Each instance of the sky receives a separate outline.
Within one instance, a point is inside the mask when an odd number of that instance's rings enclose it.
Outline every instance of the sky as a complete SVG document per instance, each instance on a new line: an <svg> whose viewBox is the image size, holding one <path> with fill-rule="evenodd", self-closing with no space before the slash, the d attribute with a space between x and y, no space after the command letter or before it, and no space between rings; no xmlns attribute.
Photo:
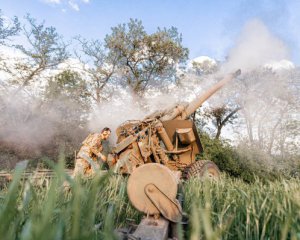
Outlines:
<svg viewBox="0 0 300 240"><path fill-rule="evenodd" d="M3 15L10 18L17 15L20 19L28 13L39 21L45 20L46 25L55 27L60 34L68 41L74 37L80 35L88 39L98 39L103 40L105 36L111 32L111 28L121 23L127 23L130 18L142 20L147 32L152 33L159 27L176 27L183 37L183 45L190 50L190 59L204 55L223 61L228 55L229 50L234 47L241 31L248 22L256 19L264 23L270 32L284 42L288 49L290 60L300 66L300 0L209 0L138 0L0 0L0 7Z"/></svg>

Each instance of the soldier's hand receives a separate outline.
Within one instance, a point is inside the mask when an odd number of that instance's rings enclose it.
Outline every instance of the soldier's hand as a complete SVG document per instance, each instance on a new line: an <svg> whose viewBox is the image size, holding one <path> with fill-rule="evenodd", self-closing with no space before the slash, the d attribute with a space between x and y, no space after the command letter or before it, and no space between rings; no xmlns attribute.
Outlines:
<svg viewBox="0 0 300 240"><path fill-rule="evenodd" d="M100 169L100 165L101 164L97 163L95 165L96 170L99 170Z"/></svg>
<svg viewBox="0 0 300 240"><path fill-rule="evenodd" d="M100 152L98 157L104 162L106 162L107 159L106 156L101 153Z"/></svg>

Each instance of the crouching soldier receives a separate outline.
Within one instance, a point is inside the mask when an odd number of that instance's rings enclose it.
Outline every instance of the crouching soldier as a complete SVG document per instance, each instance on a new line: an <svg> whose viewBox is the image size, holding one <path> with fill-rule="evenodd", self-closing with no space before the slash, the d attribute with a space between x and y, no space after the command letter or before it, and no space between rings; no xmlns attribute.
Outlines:
<svg viewBox="0 0 300 240"><path fill-rule="evenodd" d="M73 176L92 176L95 172L97 170L100 168L100 163L99 165L98 159L103 162L106 162L106 156L104 155L103 146L103 141L108 140L109 137L111 133L111 131L109 128L105 127L101 132L102 133L97 133L89 134L89 136L83 141L82 146L79 151L76 157L75 167Z"/></svg>

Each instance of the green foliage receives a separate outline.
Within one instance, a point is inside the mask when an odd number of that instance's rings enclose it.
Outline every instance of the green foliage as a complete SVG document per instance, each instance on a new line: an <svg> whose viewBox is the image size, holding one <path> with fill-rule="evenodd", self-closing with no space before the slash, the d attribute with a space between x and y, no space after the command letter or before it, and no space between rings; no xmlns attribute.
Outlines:
<svg viewBox="0 0 300 240"><path fill-rule="evenodd" d="M39 183L33 180L20 181L21 172L17 170L7 192L7 189L0 192L0 208L0 233L1 239L114 239L113 229L124 224L127 218L140 219L140 214L129 205L126 193L126 179L121 176L116 176L109 173L99 173L92 179L73 179L64 173L64 162L60 160L60 163L53 166L56 173L56 177L49 181L48 179L40 179Z"/></svg>
<svg viewBox="0 0 300 240"><path fill-rule="evenodd" d="M7 26L7 23L6 23L4 18L3 17L1 9L0 10L0 44L2 44L4 45L8 39L9 41L10 37L12 37L16 35L17 35L20 30L20 23L17 17L15 17L12 19L12 23Z"/></svg>
<svg viewBox="0 0 300 240"><path fill-rule="evenodd" d="M24 167L20 166L16 169L14 177L8 189L4 188L0 192L0 239L116 239L114 232L115 228L126 225L126 219L133 219L136 224L141 220L142 214L138 212L130 205L126 190L127 178L109 173L99 173L92 179L73 179L64 173L64 162L60 161L57 165L51 164L55 171L56 175L53 179L21 180L21 174ZM218 182L199 181L199 179L192 179L182 184L181 188L184 199L183 206L183 211L189 215L189 224L184 239L295 239L299 239L300 225L300 183L299 179L281 179L274 181L262 181L257 178L250 184L238 179L227 177L224 174Z"/></svg>
<svg viewBox="0 0 300 240"><path fill-rule="evenodd" d="M184 185L184 208L190 216L189 239L274 239L300 239L300 219L299 215L300 209L300 193L299 191L300 183L299 179L287 180L282 179L272 182L268 181L264 183L257 178L250 185L240 180L224 177L218 182L202 182L197 179L192 179Z"/></svg>
<svg viewBox="0 0 300 240"><path fill-rule="evenodd" d="M201 159L205 159L214 161L220 169L221 170L226 172L232 176L237 177L241 175L241 165L237 156L230 145L217 139L212 139L209 135L205 133L201 133L201 134L200 138L204 148L204 151L201 157Z"/></svg>
<svg viewBox="0 0 300 240"><path fill-rule="evenodd" d="M215 73L219 70L219 68L218 64L213 62L208 59L205 60L200 62L192 60L194 61L190 62L192 63L192 68L195 72L196 75L200 76L204 74L206 75L210 74Z"/></svg>
<svg viewBox="0 0 300 240"><path fill-rule="evenodd" d="M81 61L84 72L86 77L89 78L89 88L91 93L90 95L93 100L98 104L104 100L108 100L111 96L112 87L110 86L116 79L116 66L118 62L118 57L110 53L108 53L108 49L105 48L100 40L87 40L79 36L75 38L81 46L79 60ZM78 56L78 52L74 52Z"/></svg>
<svg viewBox="0 0 300 240"><path fill-rule="evenodd" d="M43 70L47 68L52 68L56 66L60 63L67 59L69 55L66 50L67 45L62 41L62 37L57 33L56 28L51 26L47 27L44 22L40 23L37 23L36 19L33 18L28 14L25 18L27 21L29 27L27 29L24 25L23 30L24 34L30 46L25 48L25 47L21 45L16 45L17 49L21 50L26 56L30 57L30 61L29 63L39 71Z"/></svg>
<svg viewBox="0 0 300 240"><path fill-rule="evenodd" d="M181 36L174 27L167 29L158 29L154 34L147 34L143 26L141 21L131 19L129 23L125 24L121 24L112 28L112 33L105 38L105 46L108 50L108 54L117 58L117 68L122 72L124 80L124 85L130 87L134 93L141 94L144 92L149 85L157 84L162 85L164 81L174 80L176 65L180 62L186 62L188 55L188 49L183 47L181 44L182 41Z"/></svg>
<svg viewBox="0 0 300 240"><path fill-rule="evenodd" d="M200 137L205 151L199 156L200 158L214 161L221 170L227 173L231 176L240 178L247 182L251 182L255 181L255 177L258 177L263 180L273 180L284 176L286 177L297 176L300 171L299 167L300 160L285 158L282 163L285 167L280 167L279 160L275 157L273 157L258 149L245 146L234 147L224 140L212 139L207 133L202 133Z"/></svg>
<svg viewBox="0 0 300 240"><path fill-rule="evenodd" d="M66 70L56 75L50 79L46 87L45 92L45 101L49 104L51 108L55 107L60 111L64 112L64 118L61 120L69 124L77 125L85 121L90 107L90 102L89 98L90 94L87 87L85 80L81 78L79 74L70 70Z"/></svg>
<svg viewBox="0 0 300 240"><path fill-rule="evenodd" d="M89 98L90 94L85 80L77 73L70 70L65 70L50 79L45 89L45 97L42 111L47 119L48 124L51 124L55 127L56 133L44 148L44 155L54 159L57 157L62 146L66 155L66 160L68 167L72 167L74 160L74 152L79 146L84 137L88 133L84 130L89 113L91 103Z"/></svg>

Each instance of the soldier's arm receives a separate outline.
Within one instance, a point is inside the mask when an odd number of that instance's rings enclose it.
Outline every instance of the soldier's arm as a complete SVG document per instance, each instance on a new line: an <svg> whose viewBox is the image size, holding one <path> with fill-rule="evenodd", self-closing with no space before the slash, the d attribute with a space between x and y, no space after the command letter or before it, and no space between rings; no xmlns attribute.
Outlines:
<svg viewBox="0 0 300 240"><path fill-rule="evenodd" d="M102 152L102 146L103 145L99 144L100 139L99 141L99 137L95 137L92 142L91 150L96 156L101 158L104 161L106 161L106 157Z"/></svg>
<svg viewBox="0 0 300 240"><path fill-rule="evenodd" d="M92 146L90 149L92 153L96 155L97 157L101 157L105 162L106 158L102 153L102 151L101 153L102 149L101 146L99 150L99 146Z"/></svg>

